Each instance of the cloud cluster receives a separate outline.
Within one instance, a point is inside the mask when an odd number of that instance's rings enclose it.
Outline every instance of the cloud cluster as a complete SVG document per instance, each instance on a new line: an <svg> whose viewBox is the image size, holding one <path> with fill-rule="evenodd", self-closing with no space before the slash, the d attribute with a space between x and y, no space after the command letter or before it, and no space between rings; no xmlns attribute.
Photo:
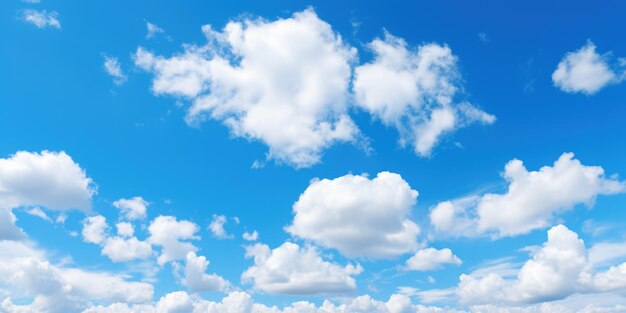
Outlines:
<svg viewBox="0 0 626 313"><path fill-rule="evenodd" d="M506 164L503 176L508 183L508 191L502 194L487 194L439 203L430 211L430 222L437 231L455 236L472 236L487 233L494 237L512 236L527 233L533 230L548 227L556 214L569 210L579 204L592 205L597 196L620 193L626 191L626 184L612 177L605 177L603 168L598 166L585 166L570 153L564 153L550 166L545 166L536 171L528 171L520 160L514 159Z"/></svg>
<svg viewBox="0 0 626 313"><path fill-rule="evenodd" d="M354 90L357 104L387 125L396 127L400 134L401 142L411 144L418 155L428 156L436 144L444 134L451 133L454 129L476 122L490 124L495 121L495 116L486 113L466 102L457 103L455 98L460 92L460 74L457 67L457 60L449 47L432 43L419 46L416 50L410 49L405 41L386 32L385 39L375 39L368 45L375 55L374 60L370 63L359 66L355 69Z"/></svg>
<svg viewBox="0 0 626 313"><path fill-rule="evenodd" d="M254 265L245 271L242 275L242 281L253 283L255 289L271 294L312 295L347 294L356 291L356 282L352 276L360 274L363 270L359 265L355 266L350 264L343 267L323 260L314 247L301 247L294 243L286 242L277 248L270 250L269 246L260 243L246 248L246 257L254 258Z"/></svg>
<svg viewBox="0 0 626 313"><path fill-rule="evenodd" d="M591 95L596 93L603 88L608 85L621 82L625 78L626 73L623 68L625 62L620 58L620 64L616 65L611 65L610 53L603 55L597 54L595 44L589 40L587 44L576 51L567 53L559 63L552 75L552 80L555 86L568 93L581 93Z"/></svg>
<svg viewBox="0 0 626 313"><path fill-rule="evenodd" d="M409 142L419 155L427 156L442 136L473 122L488 124L495 122L495 117L458 98L462 95L462 86L456 58L447 46L432 44L420 46L414 51L402 40L387 34L384 40L376 39L368 45L376 55L372 63L356 66L357 50L346 43L332 26L320 19L311 8L287 18L270 21L259 19L247 19L229 22L222 31L216 31L206 24L202 29L208 41L204 46L186 45L182 53L168 57L159 56L139 46L134 56L136 66L153 73L152 91L158 95L166 94L184 98L192 103L187 113L187 122L194 124L210 119L220 121L228 127L233 135L262 142L270 148L266 158L298 167L308 167L320 162L324 150L337 143L346 142L363 143L361 132L349 115L350 105L365 110L388 125L396 127L401 135L401 143Z"/></svg>
<svg viewBox="0 0 626 313"><path fill-rule="evenodd" d="M109 227L104 216L98 215L84 219L82 233L84 242L87 242L101 245L102 249L101 253L109 258L112 262L125 262L137 259L146 259L153 255L152 247L148 242L137 239L134 235L134 230L131 224L127 223L120 223L116 224L118 236L109 236Z"/></svg>
<svg viewBox="0 0 626 313"><path fill-rule="evenodd" d="M45 258L45 253L33 247L26 243L13 241L0 241L0 285L9 287L9 295L19 298L30 295L35 297L30 305L21 306L15 305L7 298L0 305L0 312L49 312L53 313L70 312L79 312L87 307L87 299L94 301L137 303L151 301L153 294L153 286L147 283L128 281L124 276L101 272L88 271L77 268L59 266L51 263Z"/></svg>
<svg viewBox="0 0 626 313"><path fill-rule="evenodd" d="M380 172L373 180L365 176L347 175L333 179L325 179L313 181L301 195L293 207L294 216L292 224L286 228L286 231L300 238L311 240L325 247L339 250L344 256L355 257L388 258L416 251L419 247L417 236L420 230L417 224L408 218L418 195L400 175L388 172Z"/></svg>
<svg viewBox="0 0 626 313"><path fill-rule="evenodd" d="M521 268L514 279L507 279L496 273L490 273L483 276L461 275L458 289L459 301L468 304L496 303L515 304L534 303L562 299L576 293L596 293L626 289L626 263L611 267L604 271L595 271L588 257L588 252L582 240L578 238L577 234L562 225L558 225L551 228L548 232L548 239L538 251Z"/></svg>

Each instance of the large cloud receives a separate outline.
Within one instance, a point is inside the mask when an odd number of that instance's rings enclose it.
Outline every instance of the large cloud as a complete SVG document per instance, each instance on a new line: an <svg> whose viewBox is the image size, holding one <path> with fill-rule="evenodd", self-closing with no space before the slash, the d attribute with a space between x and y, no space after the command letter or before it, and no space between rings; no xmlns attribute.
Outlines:
<svg viewBox="0 0 626 313"><path fill-rule="evenodd" d="M45 151L38 153L20 151L8 158L0 159L0 239L14 239L23 238L24 234L15 224L16 219L10 209L22 206L40 206L46 209L62 210L76 209L86 211L91 209L91 198L95 191L92 180L86 176L85 171L64 152L51 152Z"/></svg>
<svg viewBox="0 0 626 313"><path fill-rule="evenodd" d="M78 268L66 267L49 262L45 257L45 253L25 243L20 242L0 241L0 286L7 286L8 290L1 290L3 294L22 298L26 296L33 297L33 301L30 305L20 306L14 305L9 299L5 299L0 306L0 312L78 312L83 308L87 307L89 302L98 301L112 302L119 301L133 303L151 301L153 294L153 286L147 283L128 281L125 276L101 272L88 271Z"/></svg>
<svg viewBox="0 0 626 313"><path fill-rule="evenodd" d="M356 282L352 276L360 274L363 270L359 265L355 266L350 264L343 267L323 260L316 250L310 246L302 248L296 244L287 242L272 251L267 245L257 244L247 247L246 256L254 259L254 265L245 271L242 275L242 280L252 282L255 289L271 294L311 295L332 294L344 294L356 291Z"/></svg>
<svg viewBox="0 0 626 313"><path fill-rule="evenodd" d="M536 171L528 171L520 160L512 160L506 164L503 176L509 184L507 192L503 194L486 194L453 201L445 201L434 207L430 213L431 224L439 231L454 235L473 235L488 233L494 237L511 236L527 233L533 230L548 227L556 214L569 210L579 204L592 205L597 196L614 194L626 191L626 184L614 178L605 177L603 168L598 166L587 166L575 159L573 153L563 153L552 166L545 166Z"/></svg>
<svg viewBox="0 0 626 313"><path fill-rule="evenodd" d="M411 144L418 155L428 156L441 137L459 128L475 122L490 124L495 121L495 116L486 113L466 102L458 102L457 98L462 92L461 78L457 66L457 59L452 53L449 47L436 44L427 44L420 46L415 50L409 49L405 41L387 33L384 39L375 39L368 45L375 55L374 60L370 63L355 68L354 90L357 104L387 125L394 126L400 133L401 144Z"/></svg>
<svg viewBox="0 0 626 313"><path fill-rule="evenodd" d="M575 296L571 300L520 307L489 305L481 305L473 306L467 310L461 310L432 306L416 305L406 296L399 294L392 294L387 301L376 300L367 295L357 297L346 301L342 304L336 304L325 299L319 306L307 301L295 302L282 308L274 306L271 307L255 302L250 294L238 291L229 294L219 301L207 301L184 292L177 291L164 295L155 305L130 305L123 303L118 303L107 306L94 306L84 311L84 313L176 313L180 312L191 313L470 313L545 313L549 312L572 313L622 313L626 308L623 304L615 304L617 297L602 297L590 298L582 296ZM17 311L6 310L12 313ZM0 310L5 307L0 305Z"/></svg>
<svg viewBox="0 0 626 313"><path fill-rule="evenodd" d="M154 55L142 48L138 49L135 56L136 65L155 74L152 88L155 93L181 96L192 100L193 104L188 112L187 119L190 123L196 123L208 118L224 122L235 136L261 141L269 147L268 158L305 168L319 162L323 150L337 142L356 140L358 130L348 115L346 106L351 75L351 63L355 58L356 50L344 44L340 36L333 31L330 25L319 19L313 10L306 10L287 18L270 22L259 19L228 23L221 32L213 31L209 25L202 27L209 42L204 46L188 46L183 53L169 58Z"/></svg>
<svg viewBox="0 0 626 313"><path fill-rule="evenodd" d="M290 233L301 238L312 240L325 247L337 249L343 254L350 257L362 256L376 258L388 258L415 251L418 247L417 236L420 230L418 226L408 218L418 195L400 175L388 172L381 172L373 179L363 176L347 175L333 179L314 180L300 196L299 200L293 205L294 217L292 224L285 229Z"/></svg>
<svg viewBox="0 0 626 313"><path fill-rule="evenodd" d="M490 304L499 303L511 304L532 303L562 299L576 293L594 293L626 289L626 263L611 267L605 271L597 272L588 258L588 252L579 236L561 224L548 230L548 239L538 251L521 268L514 279L508 279L496 273L491 273L484 275L461 275L458 290L459 300L464 303L477 304L486 303Z"/></svg>
<svg viewBox="0 0 626 313"><path fill-rule="evenodd" d="M610 84L619 82L624 79L624 73L616 73L619 69L609 64L610 61L609 54L601 55L597 53L595 44L590 41L587 44L576 51L567 53L559 63L552 75L552 79L555 86L566 92L573 93L579 92L590 95L594 94L604 87Z"/></svg>

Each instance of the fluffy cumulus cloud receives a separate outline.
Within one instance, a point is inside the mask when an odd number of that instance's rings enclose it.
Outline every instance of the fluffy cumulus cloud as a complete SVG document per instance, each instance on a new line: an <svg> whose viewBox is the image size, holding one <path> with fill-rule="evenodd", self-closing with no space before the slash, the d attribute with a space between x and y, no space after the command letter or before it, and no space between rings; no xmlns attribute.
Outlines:
<svg viewBox="0 0 626 313"><path fill-rule="evenodd" d="M170 261L185 259L189 252L196 252L197 248L188 240L198 240L200 237L195 234L198 230L198 226L192 222L184 220L178 221L174 216L159 216L153 220L148 228L150 236L147 240L150 243L162 247L161 252L157 260L161 266Z"/></svg>
<svg viewBox="0 0 626 313"><path fill-rule="evenodd" d="M3 291L3 296L13 296L17 298L32 297L32 303L24 305L16 305L8 297L0 303L0 312L79 312L89 306L89 302L97 301L112 302L120 301L130 303L134 303L150 301L153 295L153 286L147 283L129 281L123 276L102 272L87 271L77 268L65 267L51 263L45 257L45 253L31 246L27 243L0 241L0 286L9 288Z"/></svg>
<svg viewBox="0 0 626 313"><path fill-rule="evenodd" d="M86 176L85 171L64 152L52 152L44 151L40 153L22 152L16 153L8 158L0 158L0 239L18 239L24 237L24 233L15 224L16 218L10 209L23 206L39 206L45 209L64 211L74 209L89 211L91 207L91 198L95 191L92 180Z"/></svg>
<svg viewBox="0 0 626 313"><path fill-rule="evenodd" d="M127 78L122 69L119 61L117 57L108 56L104 55L104 62L103 66L105 71L113 80L116 85L120 85L126 82Z"/></svg>
<svg viewBox="0 0 626 313"><path fill-rule="evenodd" d="M550 166L545 166L536 171L528 171L520 160L512 160L506 164L503 176L509 184L507 192L502 194L488 194L440 203L430 211L430 221L436 230L457 236L464 235L470 236L489 232L493 237L512 236L527 233L533 230L548 227L556 214L569 210L579 204L592 205L597 196L620 193L626 191L626 184L612 177L605 177L603 167L584 165L570 153L564 153Z"/></svg>
<svg viewBox="0 0 626 313"><path fill-rule="evenodd" d="M358 265L350 265L342 266L323 260L314 247L301 247L294 243L287 242L272 251L267 245L257 244L247 247L246 256L254 259L254 265L245 271L242 275L242 280L253 283L255 289L270 294L310 295L331 294L344 294L356 291L356 282L352 276L360 274L363 269Z"/></svg>
<svg viewBox="0 0 626 313"><path fill-rule="evenodd" d="M347 175L333 179L314 180L301 195L293 207L294 216L292 224L286 228L288 232L298 237L311 240L325 247L336 249L348 257L388 258L415 251L419 248L417 237L420 231L419 226L408 218L418 195L400 175L388 172L382 172L372 179L365 176Z"/></svg>
<svg viewBox="0 0 626 313"><path fill-rule="evenodd" d="M461 79L457 65L457 59L448 46L436 44L426 44L410 50L405 41L387 33L384 39L375 39L368 45L375 55L372 62L359 66L355 69L354 92L358 105L387 125L397 128L400 134L401 144L411 144L418 155L428 156L441 137L452 132L458 128L476 122L489 125L495 121L495 117L466 102L459 102L457 98L462 92Z"/></svg>
<svg viewBox="0 0 626 313"><path fill-rule="evenodd" d="M458 290L459 299L462 303L479 304L495 304L499 303L510 304L532 303L562 299L576 293L596 293L626 289L626 263L610 267L604 271L596 271L588 257L588 252L579 236L561 224L548 230L548 239L539 250L535 252L532 258L525 263L514 278L507 278L495 273L490 273L483 275L461 275Z"/></svg>
<svg viewBox="0 0 626 313"><path fill-rule="evenodd" d="M566 92L573 93L583 93L589 95L594 94L609 84L617 83L624 79L625 75L625 71L618 66L611 65L610 54L601 55L597 53L595 44L588 40L587 44L576 51L567 53L559 63L552 75L552 79L555 86Z"/></svg>
<svg viewBox="0 0 626 313"><path fill-rule="evenodd" d="M137 196L129 199L120 199L112 203L117 208L121 210L120 215L128 220L136 220L145 218L147 213L147 208L149 203L141 197Z"/></svg>
<svg viewBox="0 0 626 313"><path fill-rule="evenodd" d="M84 242L87 242L101 245L102 249L101 253L109 258L112 262L125 262L137 259L146 259L153 255L152 247L148 242L137 239L134 235L134 230L131 224L123 222L116 224L118 236L109 236L109 227L104 216L99 215L86 218L83 222L83 226L82 233Z"/></svg>
<svg viewBox="0 0 626 313"><path fill-rule="evenodd" d="M406 263L407 268L411 270L422 271L428 271L438 269L447 264L459 265L463 263L460 258L453 254L451 250L447 248L442 249L438 250L434 248L427 248L418 250L415 255L408 259Z"/></svg>
<svg viewBox="0 0 626 313"><path fill-rule="evenodd" d="M261 141L269 147L268 158L300 167L307 167L319 162L324 149L338 142L354 141L359 131L347 113L347 104L351 74L351 63L355 58L356 50L346 45L330 25L319 19L313 10L305 10L288 18L271 21L253 19L228 23L222 31L215 31L208 25L202 28L208 40L205 46L188 46L183 53L169 57L157 56L140 47L135 54L135 61L138 66L154 74L152 88L155 94L166 94L184 97L194 102L188 111L187 120L191 123L197 123L206 119L213 119L223 122L235 136Z"/></svg>
<svg viewBox="0 0 626 313"><path fill-rule="evenodd" d="M206 257L197 255L193 252L188 252L185 261L184 269L177 263L175 263L176 270L183 273L178 273L182 284L186 286L190 292L221 291L223 291L230 286L230 283L220 276L215 274L207 274L206 271L209 265L209 261L206 260Z"/></svg>
<svg viewBox="0 0 626 313"><path fill-rule="evenodd" d="M55 11L49 12L45 10L26 9L22 13L22 18L24 21L32 24L39 28L43 28L50 27L58 29L62 28L58 18L59 14Z"/></svg>

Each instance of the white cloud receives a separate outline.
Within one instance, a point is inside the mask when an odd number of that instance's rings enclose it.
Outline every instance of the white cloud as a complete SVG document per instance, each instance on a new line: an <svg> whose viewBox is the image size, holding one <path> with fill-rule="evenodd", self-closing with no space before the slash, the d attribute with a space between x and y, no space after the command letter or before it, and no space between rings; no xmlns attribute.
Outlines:
<svg viewBox="0 0 626 313"><path fill-rule="evenodd" d="M446 248L439 250L432 248L427 248L418 250L415 255L408 259L406 263L408 269L412 270L421 271L428 271L438 269L442 267L443 265L448 264L458 265L462 264L461 259L454 255L450 249Z"/></svg>
<svg viewBox="0 0 626 313"><path fill-rule="evenodd" d="M95 191L92 180L86 176L85 171L64 152L50 152L34 153L22 151L16 153L9 158L0 159L0 211L4 211L21 206L40 206L45 209L58 210L65 210L76 209L87 211L91 208L91 198Z"/></svg>
<svg viewBox="0 0 626 313"><path fill-rule="evenodd" d="M104 68L107 74L112 77L113 81L116 85L120 85L126 82L127 78L122 69L117 57L113 57L104 55Z"/></svg>
<svg viewBox="0 0 626 313"><path fill-rule="evenodd" d="M145 218L147 214L147 206L150 204L141 197L137 196L129 199L120 199L112 203L117 208L121 210L120 214L125 218L129 220L136 220Z"/></svg>
<svg viewBox="0 0 626 313"><path fill-rule="evenodd" d="M346 294L356 290L356 282L352 276L360 274L363 270L359 265L355 266L350 264L343 267L336 264L324 261L313 247L301 247L293 243L287 242L272 251L266 244L256 244L246 248L246 257L254 258L254 265L246 270L242 275L242 281L253 283L255 289L270 294L310 295L333 294Z"/></svg>
<svg viewBox="0 0 626 313"><path fill-rule="evenodd" d="M224 224L228 221L224 215L213 215L213 219L209 225L209 229L215 238L220 239L224 239L233 238L233 236L227 233L224 228Z"/></svg>
<svg viewBox="0 0 626 313"><path fill-rule="evenodd" d="M256 230L251 233L247 232L244 232L242 236L244 240L249 241L254 241L258 240L259 235L257 231Z"/></svg>
<svg viewBox="0 0 626 313"><path fill-rule="evenodd" d="M147 21L145 21L147 30L146 39L150 39L156 36L156 35L164 33L164 30L156 25L151 23Z"/></svg>
<svg viewBox="0 0 626 313"><path fill-rule="evenodd" d="M409 49L405 41L386 33L384 39L374 39L368 46L375 54L374 60L370 63L355 68L354 91L357 104L387 125L393 126L400 132L400 144L411 144L418 155L429 156L433 148L444 134L452 133L456 129L477 122L490 125L496 118L465 102L457 102L457 98L462 92L461 78L457 66L457 59L452 53L449 47L436 44L426 44L418 47L416 51Z"/></svg>
<svg viewBox="0 0 626 313"><path fill-rule="evenodd" d="M15 225L17 219L11 210L16 207L27 206L38 206L42 208L60 211L74 209L89 211L91 207L91 197L96 192L91 179L87 177L83 169L64 152L52 152L44 151L40 153L35 153L20 151L8 158L0 158L0 240L5 239L14 240L24 238L25 235L20 228Z"/></svg>
<svg viewBox="0 0 626 313"><path fill-rule="evenodd" d="M184 272L181 278L181 283L186 286L190 292L221 291L225 291L230 286L229 282L220 276L215 274L206 274L209 263L204 256L198 256L193 252L188 252L186 256L186 260L184 268Z"/></svg>
<svg viewBox="0 0 626 313"><path fill-rule="evenodd" d="M23 3L36 4L40 3L40 0L22 0Z"/></svg>
<svg viewBox="0 0 626 313"><path fill-rule="evenodd" d="M568 52L560 62L552 75L552 79L555 86L566 92L573 93L579 92L589 95L594 94L607 85L620 82L624 77L624 73L614 73L618 68L613 69L609 63L610 61L609 54L601 55L597 53L595 44L588 40L586 45L574 52Z"/></svg>
<svg viewBox="0 0 626 313"><path fill-rule="evenodd" d="M167 58L155 55L139 47L135 55L136 65L155 74L152 87L155 94L167 94L187 98L193 102L187 113L187 121L193 125L209 118L223 122L235 136L263 142L269 147L268 159L298 167L308 167L319 162L325 149L339 142L353 142L360 132L346 112L351 74L351 65L356 55L356 50L346 45L330 25L319 19L312 9L294 14L291 18L269 21L254 19L229 22L221 32L215 31L207 25L202 28L209 42L204 46L187 46L183 53Z"/></svg>
<svg viewBox="0 0 626 313"><path fill-rule="evenodd" d="M493 237L512 236L527 233L533 230L548 227L556 214L569 210L580 204L592 206L597 196L614 194L626 191L626 184L614 178L605 177L603 168L598 166L587 166L575 159L573 153L563 153L552 166L545 166L536 171L528 171L520 160L514 159L506 164L503 176L509 184L507 192L503 194L486 194L467 198L456 201L445 201L434 207L430 213L431 224L439 231L457 236L462 235L470 236L489 232Z"/></svg>
<svg viewBox="0 0 626 313"><path fill-rule="evenodd" d="M153 253L151 245L147 242L138 240L136 237L125 238L121 237L108 237L103 243L102 250L102 254L106 256L114 262L124 262L136 259L145 259L150 257Z"/></svg>
<svg viewBox="0 0 626 313"><path fill-rule="evenodd" d="M116 224L117 229L120 236L112 237L108 236L109 227L105 217L99 215L86 218L83 222L83 228L82 233L84 241L101 245L102 249L101 253L109 258L112 262L124 262L136 259L145 259L151 256L153 251L151 245L145 241L141 241L134 237L132 225L128 223L120 223Z"/></svg>
<svg viewBox="0 0 626 313"><path fill-rule="evenodd" d="M419 247L417 236L420 231L419 227L408 218L418 195L400 175L388 172L381 172L373 180L363 176L347 175L333 179L325 179L313 181L293 206L294 216L292 224L285 229L293 235L306 239L312 240L325 247L337 249L343 254L350 257L365 256L375 258L388 258L416 251Z"/></svg>
<svg viewBox="0 0 626 313"><path fill-rule="evenodd" d="M30 215L38 217L46 221L51 222L52 222L52 220L41 208L37 207L34 207L29 209L25 212L28 213Z"/></svg>
<svg viewBox="0 0 626 313"><path fill-rule="evenodd" d="M83 221L83 226L82 233L84 241L86 242L98 244L102 243L106 239L107 235L106 233L108 228L106 220L104 216L99 215L86 218Z"/></svg>
<svg viewBox="0 0 626 313"><path fill-rule="evenodd" d="M458 290L458 295L461 303L478 304L496 304L500 303L509 304L516 304L533 303L563 299L575 293L596 293L626 289L626 263L611 267L607 270L602 272L595 271L588 258L588 252L579 236L561 224L548 230L548 240L521 268L514 279L506 279L496 273L490 273L481 277L477 277L470 275L461 275Z"/></svg>
<svg viewBox="0 0 626 313"><path fill-rule="evenodd" d="M55 28L60 29L61 27L60 21L58 19L58 15L59 15L56 11L48 12L45 10L39 10L27 9L22 12L22 19L27 22L32 24L39 28L51 27Z"/></svg>
<svg viewBox="0 0 626 313"><path fill-rule="evenodd" d="M104 272L96 272L55 265L45 259L45 253L23 242L0 241L0 285L9 287L9 295L18 298L33 297L32 303L25 305L14 305L9 298L0 303L0 312L79 312L92 301L104 302L119 301L134 303L152 300L153 286L146 283L128 281L125 277Z"/></svg>
<svg viewBox="0 0 626 313"><path fill-rule="evenodd" d="M192 222L184 220L178 222L174 216L159 216L153 220L148 228L150 236L147 240L148 242L162 247L161 253L157 260L161 266L170 261L184 259L189 252L196 252L197 248L189 242L180 240L197 240L200 238L194 234L198 231L198 226Z"/></svg>
<svg viewBox="0 0 626 313"><path fill-rule="evenodd" d="M119 236L124 237L130 237L134 236L134 229L133 225L127 222L121 222L116 224L117 232Z"/></svg>

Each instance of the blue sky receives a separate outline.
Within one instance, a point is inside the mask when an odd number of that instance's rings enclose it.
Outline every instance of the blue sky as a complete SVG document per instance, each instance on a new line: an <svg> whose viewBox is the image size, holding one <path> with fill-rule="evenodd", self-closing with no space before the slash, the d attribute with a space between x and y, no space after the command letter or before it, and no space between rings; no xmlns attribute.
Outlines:
<svg viewBox="0 0 626 313"><path fill-rule="evenodd" d="M0 134L0 312L232 312L326 312L461 312L626 311L625 179L626 119L624 79L626 75L625 5L617 1L592 4L575 1L508 3L489 1L394 2L310 2L110 1L86 2L10 0L0 3Z"/></svg>

